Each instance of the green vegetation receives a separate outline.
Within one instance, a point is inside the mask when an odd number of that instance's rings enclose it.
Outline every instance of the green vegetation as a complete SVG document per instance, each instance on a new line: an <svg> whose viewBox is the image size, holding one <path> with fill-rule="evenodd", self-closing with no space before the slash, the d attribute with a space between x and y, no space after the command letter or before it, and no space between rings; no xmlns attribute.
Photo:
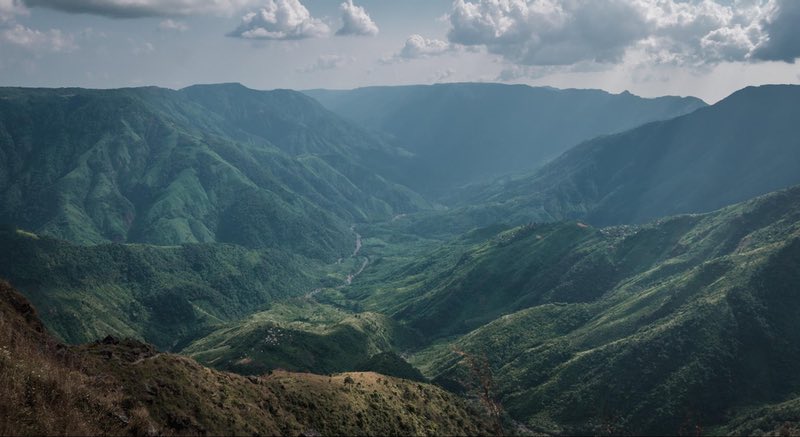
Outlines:
<svg viewBox="0 0 800 437"><path fill-rule="evenodd" d="M391 159L392 149L299 93L287 91L259 92L236 85L218 85L176 91L154 88L110 90L0 88L0 222L78 243L129 242L172 244L199 242L227 242L254 248L278 248L330 261L349 253L352 244L351 223L391 218L393 214L427 208L427 203L414 193L373 173L365 157Z"/></svg>
<svg viewBox="0 0 800 437"><path fill-rule="evenodd" d="M330 373L355 370L364 371L379 371L379 369L366 367L357 364L366 362L373 355L388 351L406 348L414 340L408 330L385 316L377 313L361 313L353 314L328 305L320 304L310 297L276 303L267 311L257 313L243 321L238 321L218 329L188 346L183 352L210 366L243 374L261 374L274 369L281 369L319 373Z"/></svg>
<svg viewBox="0 0 800 437"><path fill-rule="evenodd" d="M745 435L784 436L792 436L800 434L800 398L796 398L783 402L770 405L749 408L739 412L725 426L708 430L708 434Z"/></svg>
<svg viewBox="0 0 800 437"><path fill-rule="evenodd" d="M800 188L794 188L704 215L674 217L637 228L589 229L573 224L524 227L501 233L489 242L473 246L443 278L430 278L411 290L408 309L397 312L395 316L420 330L422 336L441 339L418 353L411 360L441 385L463 391L470 376L458 351L485 358L493 372L499 399L509 414L537 431L568 434L599 433L612 428L617 433L678 434L684 426L722 426L738 409L793 399L800 391L800 381L794 364L800 357L797 317L800 306L796 290L800 284ZM504 279L483 296L481 279L495 271L504 272L503 266L531 281ZM489 313L493 320L459 337L445 337L471 327L468 322ZM505 299L492 299L496 293L505 293Z"/></svg>
<svg viewBox="0 0 800 437"><path fill-rule="evenodd" d="M369 371L413 381L427 381L419 370L415 368L400 356L393 352L382 352L372 356L366 360L355 366L357 371Z"/></svg>
<svg viewBox="0 0 800 437"><path fill-rule="evenodd" d="M323 272L320 264L299 256L272 249L250 250L238 246L219 244L190 244L172 247L112 244L80 246L46 237L35 237L12 231L0 231L0 277L4 277L23 290L42 313L45 324L64 340L73 343L92 341L110 334L147 340L162 348L175 350L220 323L240 319L282 297L300 295L312 289Z"/></svg>
<svg viewBox="0 0 800 437"><path fill-rule="evenodd" d="M28 300L0 282L0 410L0 434L469 434L484 433L602 434L797 433L800 345L800 187L774 191L800 182L793 111L800 87L776 86L746 89L706 109L696 99L640 99L627 95L473 84L313 93L342 114L384 132L372 134L325 109L308 96L290 91L262 92L227 84L172 90L0 89L0 271ZM446 190L524 165L538 165L575 141L625 128L630 124L685 113L681 117L586 141L530 175ZM397 182L423 188L451 207L429 202ZM762 197L700 214L770 191ZM530 148L527 137L548 145Z"/></svg>
<svg viewBox="0 0 800 437"><path fill-rule="evenodd" d="M189 358L159 353L151 346L131 340L120 341L109 337L100 342L74 347L64 347L50 338L28 302L5 283L0 283L0 403L0 435L106 435L111 434L160 435L185 434L236 435L253 434L276 435L483 435L489 429L481 413L453 395L433 386L370 373L354 373L323 376L279 371L263 377L245 377L204 368Z"/></svg>

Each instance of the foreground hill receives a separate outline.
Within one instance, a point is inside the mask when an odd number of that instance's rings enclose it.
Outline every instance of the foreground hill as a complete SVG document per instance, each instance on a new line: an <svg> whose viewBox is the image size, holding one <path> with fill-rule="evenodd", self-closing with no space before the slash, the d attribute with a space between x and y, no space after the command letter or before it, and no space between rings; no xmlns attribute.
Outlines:
<svg viewBox="0 0 800 437"><path fill-rule="evenodd" d="M430 377L450 388L469 388L463 356L484 357L494 375L495 393L507 412L536 431L573 434L606 432L662 435L731 424L721 430L778 429L800 391L800 375L795 364L800 358L800 293L800 188L792 188L706 214L669 217L643 226L625 226L599 229L577 222L525 226L503 231L488 239L472 234L445 246L428 256L365 278L348 296L361 299L366 309L388 312L432 343L411 359ZM758 423L752 414L760 407L772 418ZM362 290L376 290L364 299Z"/></svg>
<svg viewBox="0 0 800 437"><path fill-rule="evenodd" d="M651 121L669 119L706 106L700 99L669 97L645 99L626 93L615 95L597 90L562 90L515 85L468 83L422 86L370 87L346 91L314 90L305 92L331 110L364 126L386 134L389 140L415 154L408 162L404 183L421 192L443 192L448 188L511 172L531 170L556 157L569 147L599 135L623 131Z"/></svg>
<svg viewBox="0 0 800 437"><path fill-rule="evenodd" d="M484 435L489 429L479 412L470 409L456 396L430 385L369 373L354 373L323 376L278 371L263 377L246 377L210 370L185 357L159 353L149 345L130 340L120 341L110 337L100 342L74 347L66 347L54 341L39 321L34 308L5 282L0 282L0 408L0 435L106 435L110 434L153 435L239 435L248 434L281 435Z"/></svg>
<svg viewBox="0 0 800 437"><path fill-rule="evenodd" d="M466 201L470 206L459 212L490 223L511 218L518 221L581 218L595 225L642 223L656 218L674 214L705 212L800 183L800 133L796 108L800 103L800 86L773 85L743 89L714 105L668 121L656 122L619 134L598 138L577 146L529 177L496 185Z"/></svg>
<svg viewBox="0 0 800 437"><path fill-rule="evenodd" d="M259 374L276 369L321 373L381 369L384 374L408 374L412 368L401 358L390 351L407 349L417 340L407 329L385 315L376 313L353 313L332 306L320 304L313 299L304 297L275 303L268 310L258 312L243 320L237 320L220 327L187 346L181 353L189 355L206 365L222 370L226 370L248 375ZM394 359L394 363L375 363L380 357Z"/></svg>
<svg viewBox="0 0 800 437"><path fill-rule="evenodd" d="M379 140L333 114L305 95L289 91L256 92L236 84L194 87L179 91L151 88L109 90L0 88L0 222L79 243L124 242L175 244L190 242L226 242L257 248L281 248L309 256L334 260L351 251L352 237L348 227L355 222L390 218L395 214L425 207L425 201L409 190L384 179L365 167L364 156L389 155L393 152Z"/></svg>

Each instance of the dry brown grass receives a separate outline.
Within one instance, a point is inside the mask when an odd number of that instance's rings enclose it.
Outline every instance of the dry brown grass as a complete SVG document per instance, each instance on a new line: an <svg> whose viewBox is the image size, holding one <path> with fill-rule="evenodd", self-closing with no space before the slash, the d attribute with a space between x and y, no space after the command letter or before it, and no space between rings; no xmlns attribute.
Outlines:
<svg viewBox="0 0 800 437"><path fill-rule="evenodd" d="M109 340L79 347L66 347L58 344L47 334L30 305L7 284L0 282L0 388L0 435L202 435L254 434L311 435L315 433L341 435L464 435L486 434L488 429L483 419L453 395L433 386L366 372L327 376L279 371L260 378L242 376L209 369L186 357L158 353L150 346L131 340Z"/></svg>
<svg viewBox="0 0 800 437"><path fill-rule="evenodd" d="M99 418L110 414L117 406L121 398L119 392L98 390L98 384L81 371L82 359L56 343L46 334L36 318L35 311L11 289L7 283L0 283L0 376L0 431L0 435L81 435L114 432L113 428L98 428Z"/></svg>

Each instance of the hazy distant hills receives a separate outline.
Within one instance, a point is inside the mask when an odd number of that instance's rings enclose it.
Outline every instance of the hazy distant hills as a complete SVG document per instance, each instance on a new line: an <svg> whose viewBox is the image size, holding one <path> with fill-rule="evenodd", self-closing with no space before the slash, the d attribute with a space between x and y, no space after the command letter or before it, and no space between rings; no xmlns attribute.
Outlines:
<svg viewBox="0 0 800 437"><path fill-rule="evenodd" d="M795 110L800 104L800 86L777 85L743 89L714 105L671 120L650 123L622 133L600 137L580 144L529 176L490 184L481 189L462 190L461 208L417 225L417 229L434 229L446 222L445 228L466 230L473 226L501 222L522 223L530 221L548 221L579 218L595 225L642 223L659 217L683 213L705 212L800 183L800 118Z"/></svg>
<svg viewBox="0 0 800 437"><path fill-rule="evenodd" d="M600 135L623 131L651 121L672 118L706 106L700 99L671 97L645 99L626 93L616 95L597 90L563 90L516 85L460 83L423 86L368 87L347 91L317 90L304 91L329 109L366 127L385 134L389 141L412 152L416 156L407 162L405 183L420 192L439 193L456 186L511 172L531 170L556 157L573 145Z"/></svg>
<svg viewBox="0 0 800 437"><path fill-rule="evenodd" d="M359 152L389 153L379 140L333 114L308 97L292 91L260 92L236 85L198 86L181 91L150 88L110 90L59 89L0 89L0 221L80 243L136 241L163 244L224 241L252 247L281 247L312 256L335 258L351 250L353 236L348 229L352 222L386 218L426 206L420 196L375 174L359 160Z"/></svg>

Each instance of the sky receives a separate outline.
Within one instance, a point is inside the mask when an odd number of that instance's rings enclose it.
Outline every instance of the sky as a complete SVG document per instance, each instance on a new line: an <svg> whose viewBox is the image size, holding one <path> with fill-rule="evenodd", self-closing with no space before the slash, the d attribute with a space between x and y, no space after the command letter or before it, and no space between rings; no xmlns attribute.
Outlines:
<svg viewBox="0 0 800 437"><path fill-rule="evenodd" d="M239 82L254 89L356 88L366 86L453 82L500 82L571 88L597 88L616 93L628 91L641 96L692 95L713 103L746 86L773 83L800 83L800 0L108 0L0 0L0 86L84 87L101 88L154 85L176 89L199 83Z"/></svg>

